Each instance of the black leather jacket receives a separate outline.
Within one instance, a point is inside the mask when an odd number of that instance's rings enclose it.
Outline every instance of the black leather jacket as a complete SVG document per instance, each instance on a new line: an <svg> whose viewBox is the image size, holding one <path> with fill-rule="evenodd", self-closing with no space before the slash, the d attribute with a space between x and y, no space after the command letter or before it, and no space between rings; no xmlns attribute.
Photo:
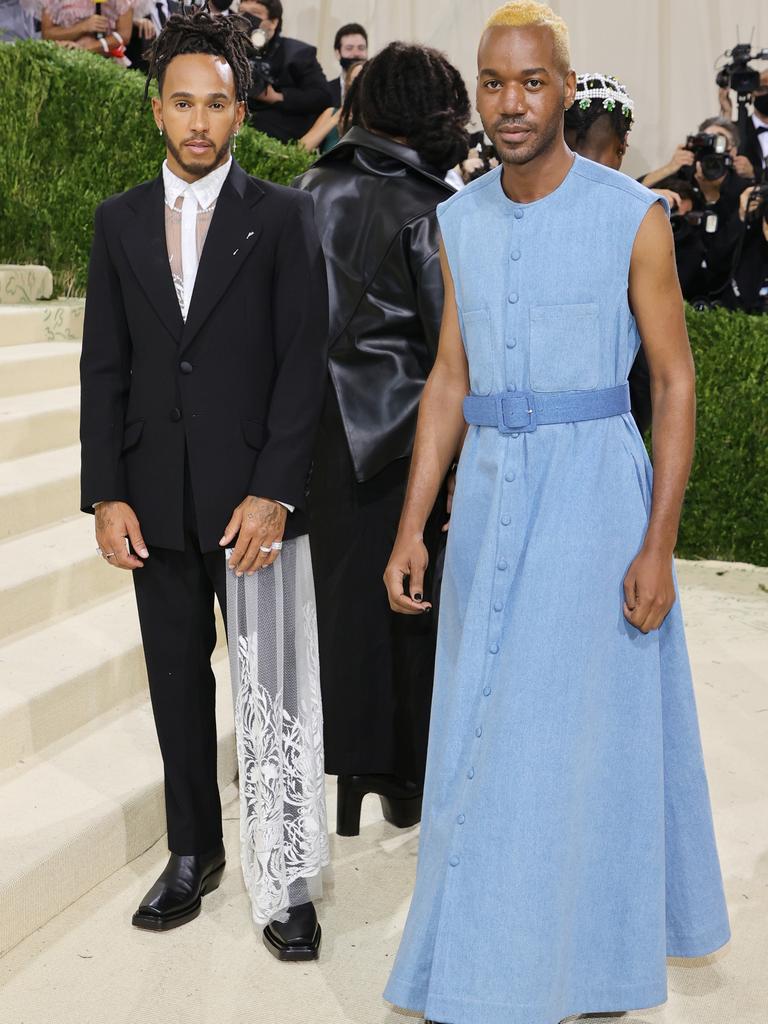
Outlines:
<svg viewBox="0 0 768 1024"><path fill-rule="evenodd" d="M368 480L393 461L411 455L419 400L436 355L444 294L439 259L439 233L435 208L455 191L424 163L414 150L356 126L294 184L314 195L317 221L328 270L330 306L330 373L337 395L357 481Z"/></svg>

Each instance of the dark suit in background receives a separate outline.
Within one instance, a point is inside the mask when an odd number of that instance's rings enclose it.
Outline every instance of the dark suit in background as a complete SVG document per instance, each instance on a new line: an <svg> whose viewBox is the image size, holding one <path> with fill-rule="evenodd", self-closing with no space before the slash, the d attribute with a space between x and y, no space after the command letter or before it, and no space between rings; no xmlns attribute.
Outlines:
<svg viewBox="0 0 768 1024"><path fill-rule="evenodd" d="M318 115L334 104L325 75L318 61L316 48L297 40L276 35L267 47L264 58L270 65L275 81L274 89L285 97L283 101L275 104L262 103L253 94L249 96L250 124L256 129L284 142L301 138L314 123Z"/></svg>
<svg viewBox="0 0 768 1024"><path fill-rule="evenodd" d="M234 510L249 494L297 506L287 521L285 539L306 533L303 509L313 446L326 380L327 296L324 260L317 235L311 197L248 176L234 161L216 204L201 258L187 321L183 322L170 271L165 236L163 177L106 200L97 211L90 269L81 368L82 510L90 513L95 502L120 499L135 509L150 555L134 578L153 707L165 768L169 848L183 856L209 851L221 841L221 813L216 771L215 683L209 660L215 644L214 591L224 607L224 554L218 543Z"/></svg>

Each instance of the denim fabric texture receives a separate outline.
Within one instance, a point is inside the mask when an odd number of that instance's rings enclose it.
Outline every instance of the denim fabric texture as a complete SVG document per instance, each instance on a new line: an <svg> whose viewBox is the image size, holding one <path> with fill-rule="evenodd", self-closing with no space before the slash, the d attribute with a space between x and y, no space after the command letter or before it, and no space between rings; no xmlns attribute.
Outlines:
<svg viewBox="0 0 768 1024"><path fill-rule="evenodd" d="M666 1000L666 956L698 957L727 943L729 931L679 600L659 630L644 636L623 618L623 579L644 538L650 511L652 472L641 438L629 413L605 419L540 426L532 432L504 435L492 426L470 426L459 467L442 588L434 698L417 882L401 946L385 995L389 1001L446 1024L555 1024L571 1014L638 1009ZM507 199L496 169L438 207L438 215L454 281L473 394L507 391L585 391L624 383L640 342L627 294L631 249L641 221L658 197L625 176L577 156L562 185L543 199L523 205Z"/></svg>

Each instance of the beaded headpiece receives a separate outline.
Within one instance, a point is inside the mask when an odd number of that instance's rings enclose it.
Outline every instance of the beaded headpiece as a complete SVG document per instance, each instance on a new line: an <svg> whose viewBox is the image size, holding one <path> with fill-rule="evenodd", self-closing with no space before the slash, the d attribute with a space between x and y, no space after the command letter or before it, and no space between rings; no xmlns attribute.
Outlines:
<svg viewBox="0 0 768 1024"><path fill-rule="evenodd" d="M598 74L584 74L577 77L576 94L575 101L583 111L588 109L594 99L602 100L602 104L606 111L611 112L619 105L623 114L631 121L634 113L634 101L629 97L626 87L613 76Z"/></svg>

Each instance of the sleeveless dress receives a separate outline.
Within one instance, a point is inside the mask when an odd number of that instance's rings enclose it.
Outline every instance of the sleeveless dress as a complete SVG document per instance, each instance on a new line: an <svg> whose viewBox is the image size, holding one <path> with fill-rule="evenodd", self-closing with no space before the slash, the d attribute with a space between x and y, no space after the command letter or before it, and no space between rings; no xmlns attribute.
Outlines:
<svg viewBox="0 0 768 1024"><path fill-rule="evenodd" d="M606 419L551 425L506 437L491 427L471 426L461 455L442 586L436 672L417 883L386 999L445 1024L554 1024L571 1014L628 1010L659 1004L666 999L666 956L704 956L728 942L729 932L679 600L659 630L644 636L624 619L623 577L643 542L651 504L652 469L630 413ZM505 197L498 168L438 207L438 214L455 286L472 392L592 390L624 383L640 341L627 294L631 250L641 221L658 197L627 177L578 156L561 186L541 200L521 205Z"/></svg>

